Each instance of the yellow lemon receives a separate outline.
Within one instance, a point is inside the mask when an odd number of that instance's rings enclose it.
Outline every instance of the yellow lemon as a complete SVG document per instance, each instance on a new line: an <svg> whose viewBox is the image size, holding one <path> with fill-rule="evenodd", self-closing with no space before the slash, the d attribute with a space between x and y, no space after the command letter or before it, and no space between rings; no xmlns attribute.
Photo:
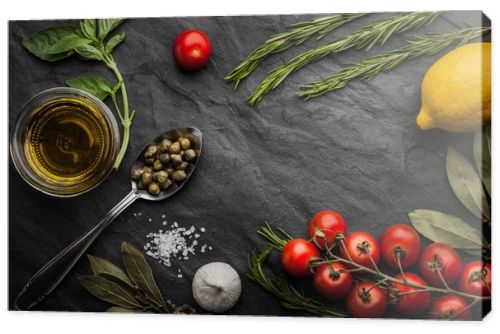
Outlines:
<svg viewBox="0 0 500 334"><path fill-rule="evenodd" d="M462 46L441 57L427 72L422 83L422 106L416 121L420 129L440 128L452 132L471 132L483 125L489 123L491 119L491 43L470 43Z"/></svg>

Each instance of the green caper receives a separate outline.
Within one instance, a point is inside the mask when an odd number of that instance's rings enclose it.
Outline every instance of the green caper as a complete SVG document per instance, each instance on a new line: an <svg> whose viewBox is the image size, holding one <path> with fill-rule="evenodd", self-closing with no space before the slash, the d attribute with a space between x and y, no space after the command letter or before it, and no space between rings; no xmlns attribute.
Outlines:
<svg viewBox="0 0 500 334"><path fill-rule="evenodd" d="M162 164L168 164L170 161L170 155L167 153L163 153L159 155L159 160L160 160Z"/></svg>
<svg viewBox="0 0 500 334"><path fill-rule="evenodd" d="M185 161L182 162L174 168L178 169L176 170L184 170L188 167L189 163Z"/></svg>
<svg viewBox="0 0 500 334"><path fill-rule="evenodd" d="M149 185L153 180L153 174L150 172L144 172L142 176L141 180L144 185Z"/></svg>
<svg viewBox="0 0 500 334"><path fill-rule="evenodd" d="M180 138L178 138L178 142L179 142L182 149L185 150L189 149L190 148L190 144L191 144L189 140L189 139L182 137Z"/></svg>
<svg viewBox="0 0 500 334"><path fill-rule="evenodd" d="M153 169L156 171L158 171L162 169L163 169L163 165L160 160L155 160L153 165Z"/></svg>
<svg viewBox="0 0 500 334"><path fill-rule="evenodd" d="M156 158L153 157L145 159L145 164L149 165L153 165L155 161L155 159Z"/></svg>
<svg viewBox="0 0 500 334"><path fill-rule="evenodd" d="M152 144L148 146L144 154L145 159L146 158L150 158L153 157L157 154L158 148L156 144Z"/></svg>
<svg viewBox="0 0 500 334"><path fill-rule="evenodd" d="M190 161L196 158L196 153L193 149L189 149L185 151L184 158L186 161Z"/></svg>
<svg viewBox="0 0 500 334"><path fill-rule="evenodd" d="M187 176L184 170L177 170L173 173L172 178L173 180L177 182L184 180L188 177Z"/></svg>
<svg viewBox="0 0 500 334"><path fill-rule="evenodd" d="M158 184L154 182L153 182L149 184L147 189L149 193L151 193L153 195L158 195L160 192L160 188Z"/></svg>
<svg viewBox="0 0 500 334"><path fill-rule="evenodd" d="M178 165L182 163L182 158L180 154L171 154L170 157L171 160L174 165Z"/></svg>
<svg viewBox="0 0 500 334"><path fill-rule="evenodd" d="M164 139L159 143L158 148L161 153L167 152L169 148L172 143L171 141L167 139Z"/></svg>
<svg viewBox="0 0 500 334"><path fill-rule="evenodd" d="M151 172L151 173L153 172L153 168L149 166L147 166L143 168L143 172Z"/></svg>
<svg viewBox="0 0 500 334"><path fill-rule="evenodd" d="M180 143L176 141L177 142L172 143L169 147L169 152L173 154L179 154L181 150L181 148Z"/></svg>
<svg viewBox="0 0 500 334"><path fill-rule="evenodd" d="M131 175L132 180L137 181L141 178L144 171L145 170L141 169L137 168L132 170Z"/></svg>
<svg viewBox="0 0 500 334"><path fill-rule="evenodd" d="M159 184L161 189L167 189L172 183L173 182L169 179L168 179L164 182Z"/></svg>
<svg viewBox="0 0 500 334"><path fill-rule="evenodd" d="M176 170L172 167L167 167L165 170L170 178L171 176L172 178L172 176L175 171Z"/></svg>
<svg viewBox="0 0 500 334"><path fill-rule="evenodd" d="M162 170L162 171L157 172L155 178L156 181L161 184L169 179L168 173L166 171Z"/></svg>

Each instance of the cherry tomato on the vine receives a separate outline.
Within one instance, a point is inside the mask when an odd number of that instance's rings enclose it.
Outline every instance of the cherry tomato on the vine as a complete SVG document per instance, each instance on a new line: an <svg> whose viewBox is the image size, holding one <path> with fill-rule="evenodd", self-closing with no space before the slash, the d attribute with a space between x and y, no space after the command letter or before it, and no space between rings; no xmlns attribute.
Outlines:
<svg viewBox="0 0 500 334"><path fill-rule="evenodd" d="M387 228L383 233L380 239L380 245L383 259L386 263L389 266L396 269L398 268L398 263L397 258L399 257L400 262L403 269L410 267L417 261L420 250L420 238L416 231L410 226L402 224L396 224Z"/></svg>
<svg viewBox="0 0 500 334"><path fill-rule="evenodd" d="M459 289L463 292L479 296L491 296L491 285L492 281L491 272L491 265L488 263L484 263L484 265L482 261L472 261L465 265L462 272L459 282Z"/></svg>
<svg viewBox="0 0 500 334"><path fill-rule="evenodd" d="M190 71L198 70L205 66L209 59L211 54L211 43L207 36L202 31L191 29L181 32L176 38L172 50L175 62L180 67L185 70Z"/></svg>
<svg viewBox="0 0 500 334"><path fill-rule="evenodd" d="M429 315L430 319L443 319L466 320L471 320L471 313L467 303L464 298L454 295L448 294L450 295L445 295L435 300L432 305Z"/></svg>
<svg viewBox="0 0 500 334"><path fill-rule="evenodd" d="M315 214L312 218L309 223L309 234L311 238L315 238L316 243L322 248L325 248L325 240L327 247L331 247L335 242L335 237L340 233L345 235L346 231L346 225L343 217L337 212L330 210L324 210Z"/></svg>
<svg viewBox="0 0 500 334"><path fill-rule="evenodd" d="M447 285L450 285L456 281L460 274L462 269L462 264L460 256L452 247L447 244L441 243L430 243L421 253L419 260L419 266L420 272L424 278L431 284L438 287L444 287L443 280L445 281Z"/></svg>
<svg viewBox="0 0 500 334"><path fill-rule="evenodd" d="M313 260L320 257L319 252L313 243L304 239L291 239L284 247L281 252L281 264L283 269L290 275L298 277L305 277L311 274L309 263Z"/></svg>
<svg viewBox="0 0 500 334"><path fill-rule="evenodd" d="M314 275L313 282L315 288L318 293L325 298L331 300L338 300L343 298L349 291L352 285L352 277L351 273L347 271L347 267L341 263L336 262L329 264L324 264L318 267Z"/></svg>
<svg viewBox="0 0 500 334"><path fill-rule="evenodd" d="M370 282L360 282L352 287L346 299L346 309L351 316L359 318L376 318L383 317L386 311L387 305L387 297L385 292L378 286Z"/></svg>
<svg viewBox="0 0 500 334"><path fill-rule="evenodd" d="M353 232L346 237L344 241L346 250L342 246L341 249L342 257L346 259L350 259L354 262L361 265L372 269L379 263L380 257L380 249L378 243L374 237L370 234L365 232Z"/></svg>
<svg viewBox="0 0 500 334"><path fill-rule="evenodd" d="M394 301L392 305L395 310L403 316L412 317L419 316L429 307L431 300L431 293L427 291L418 292L420 289L399 283L391 283L391 289L390 294ZM405 273L404 275L400 274L395 276L396 279L415 285L425 286L428 284L420 277L413 273Z"/></svg>

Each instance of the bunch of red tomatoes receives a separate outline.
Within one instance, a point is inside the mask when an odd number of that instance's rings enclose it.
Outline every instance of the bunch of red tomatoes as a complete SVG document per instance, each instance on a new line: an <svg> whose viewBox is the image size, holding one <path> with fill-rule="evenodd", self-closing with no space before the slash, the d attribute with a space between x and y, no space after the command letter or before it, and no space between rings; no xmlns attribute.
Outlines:
<svg viewBox="0 0 500 334"><path fill-rule="evenodd" d="M346 222L341 215L334 211L326 210L316 213L309 223L310 240L298 238L290 240L281 250L281 266L288 274L297 277L306 277L313 274L313 287L324 298L335 301L345 299L347 312L354 317L384 317L389 304L397 313L405 317L418 317L427 315L431 318L467 320L471 318L470 306L482 297L491 295L491 264L480 261L472 261L463 266L461 256L446 243L432 243L422 249L419 235L412 227L402 224L393 225L387 228L378 240L366 232L354 232L347 234ZM378 267L381 260L398 274L392 276L382 273ZM353 284L353 275L365 273L377 278L376 280L363 280ZM418 269L419 274L405 271L411 268ZM439 292L437 300L433 298L432 292Z"/></svg>

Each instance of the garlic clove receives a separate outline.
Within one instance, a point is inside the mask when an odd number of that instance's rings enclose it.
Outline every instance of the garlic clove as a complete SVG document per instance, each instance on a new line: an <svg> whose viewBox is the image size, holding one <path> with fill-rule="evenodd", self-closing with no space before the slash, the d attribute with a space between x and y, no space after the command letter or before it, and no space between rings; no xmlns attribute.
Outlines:
<svg viewBox="0 0 500 334"><path fill-rule="evenodd" d="M203 266L197 270L193 279L192 288L194 298L200 307L207 311L215 313L221 313L226 311L233 307L239 299L241 292L241 281L239 276L235 269L226 263L220 262L213 262Z"/></svg>

